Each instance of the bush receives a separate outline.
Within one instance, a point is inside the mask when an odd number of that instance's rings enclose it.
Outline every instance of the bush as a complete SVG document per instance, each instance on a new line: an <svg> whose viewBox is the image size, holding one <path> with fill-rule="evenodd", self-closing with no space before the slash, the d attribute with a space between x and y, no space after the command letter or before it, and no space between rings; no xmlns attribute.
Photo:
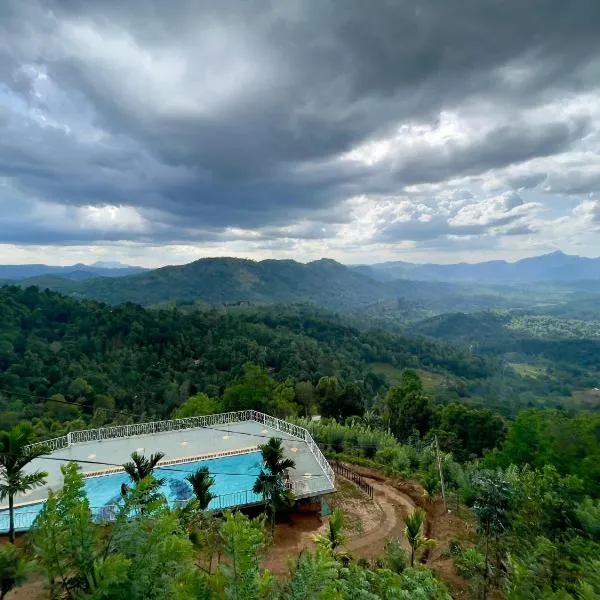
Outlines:
<svg viewBox="0 0 600 600"><path fill-rule="evenodd" d="M485 558L476 548L472 548L459 553L454 559L454 567L457 574L465 578L470 580L482 575L485 569Z"/></svg>
<svg viewBox="0 0 600 600"><path fill-rule="evenodd" d="M394 572L399 574L403 572L408 565L408 560L406 552L402 547L402 544L399 538L390 538L386 540L384 548L385 556L385 566Z"/></svg>
<svg viewBox="0 0 600 600"><path fill-rule="evenodd" d="M26 569L26 561L20 557L17 548L12 544L2 544L0 547L0 598L4 598L10 591L23 583L25 579Z"/></svg>
<svg viewBox="0 0 600 600"><path fill-rule="evenodd" d="M369 427L362 424L357 420L350 421L351 425L342 425L333 420L324 420L317 422L304 419L295 419L297 424L308 429L315 440L327 451L333 451L359 457L374 458L379 450L384 448L398 446L396 439L385 431Z"/></svg>

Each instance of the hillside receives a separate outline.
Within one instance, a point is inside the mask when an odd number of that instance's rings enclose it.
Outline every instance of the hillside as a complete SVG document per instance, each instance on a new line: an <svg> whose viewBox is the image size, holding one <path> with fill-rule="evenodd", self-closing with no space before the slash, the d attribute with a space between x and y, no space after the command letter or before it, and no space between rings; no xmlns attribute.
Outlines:
<svg viewBox="0 0 600 600"><path fill-rule="evenodd" d="M402 323L449 311L479 311L494 308L522 308L538 302L538 290L501 288L497 287L402 279L390 281L379 281L368 275L329 259L323 259L305 264L290 260L272 260L256 261L232 258L208 258L179 266L171 266L122 277L67 278L54 274L30 277L17 282L22 287L35 286L51 289L80 298L90 298L113 304L128 302L149 306L171 303L231 304L249 302L255 304L267 304L303 302L337 310L366 309L370 318L384 313L382 323L396 321ZM569 293L561 288L555 293L561 298ZM544 289L544 299L549 296Z"/></svg>
<svg viewBox="0 0 600 600"><path fill-rule="evenodd" d="M131 302L148 306L171 302L183 303L200 302L211 304L229 304L243 302L261 304L307 302L324 307L340 309L368 306L377 302L401 297L411 300L438 303L440 298L453 296L464 298L465 289L446 283L403 281L382 283L330 259L323 259L305 264L290 260L265 260L260 262L233 258L206 258L181 266L171 266L123 277L105 277L76 281L55 274L26 278L17 283L23 287L34 285L43 289L48 288L81 298L90 298L113 304Z"/></svg>
<svg viewBox="0 0 600 600"><path fill-rule="evenodd" d="M347 319L306 306L212 308L184 313L172 309L150 310L131 304L112 307L91 301L80 301L57 294L13 286L0 288L0 424L8 426L20 419L55 415L44 400L58 393L69 400L82 402L90 408L111 398L118 408L149 416L166 417L191 394L202 391L216 398L242 373L242 366L249 361L269 371L278 381L308 381L315 385L322 376L334 376L361 407L387 388L385 379L370 371L369 363L383 363L395 368L412 367L451 375L459 382L464 396L467 384L489 376L491 364L467 352L419 338L359 328Z"/></svg>
<svg viewBox="0 0 600 600"><path fill-rule="evenodd" d="M438 315L412 324L405 330L410 334L424 335L431 339L458 346L481 355L492 357L503 362L503 373L511 371L529 381L529 393L549 401L549 396L564 396L564 407L574 407L578 405L596 410L600 409L600 397L595 388L600 387L600 320L561 319L551 315L484 312L471 314L458 313ZM596 319L600 316L596 308Z"/></svg>
<svg viewBox="0 0 600 600"><path fill-rule="evenodd" d="M207 258L182 266L170 266L122 279L84 282L77 287L77 293L114 304L129 301L145 305L151 305L173 301L186 302L198 300L211 304L243 302L263 303L307 301L326 306L353 306L369 303L373 297L389 297L391 293L382 285L350 270L337 262L326 259L305 264L289 260L267 260L258 262L231 258Z"/></svg>

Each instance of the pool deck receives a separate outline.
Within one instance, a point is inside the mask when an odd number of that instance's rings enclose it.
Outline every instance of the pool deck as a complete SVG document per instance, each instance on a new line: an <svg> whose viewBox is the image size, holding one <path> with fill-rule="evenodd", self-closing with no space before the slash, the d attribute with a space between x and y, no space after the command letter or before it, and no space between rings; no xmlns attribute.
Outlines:
<svg viewBox="0 0 600 600"><path fill-rule="evenodd" d="M314 496L331 492L333 488L305 441L255 421L241 422L156 433L73 444L69 447L54 451L49 457L36 459L26 469L27 473L42 469L48 473L47 484L27 494L16 497L15 505L27 505L47 498L49 489L58 490L62 485L61 465L68 461L79 462L83 473L93 475L119 467L130 459L130 455L136 451L147 456L158 451L166 454L162 462L188 458L192 461L201 457L256 447L267 442L270 437L282 438L286 456L293 459L297 466L289 471L291 481L305 482L310 481L310 490L306 495ZM0 508L6 508L5 503Z"/></svg>

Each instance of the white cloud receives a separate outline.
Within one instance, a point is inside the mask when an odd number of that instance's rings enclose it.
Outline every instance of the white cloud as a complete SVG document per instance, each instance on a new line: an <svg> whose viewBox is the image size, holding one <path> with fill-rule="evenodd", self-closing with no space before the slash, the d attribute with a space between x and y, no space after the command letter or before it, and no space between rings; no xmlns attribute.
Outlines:
<svg viewBox="0 0 600 600"><path fill-rule="evenodd" d="M458 17L451 1L433 3L429 11L416 11L400 2L369 10L359 3L340 14L327 3L263 6L194 2L70 3L30 1L6 3L6 18L0 22L0 158L7 179L0 187L0 242L22 244L23 257L34 247L64 246L55 256L71 256L88 242L95 258L105 258L109 242L136 261L163 255L175 260L213 253L310 259L324 255L345 259L411 258L429 252L432 261L469 251L510 256L556 247L600 255L598 194L600 190L600 52L585 0L570 6L568 23L558 14L530 15L527 3L507 0L499 10L511 28L478 6L471 15ZM407 24L401 36L394 24Z"/></svg>

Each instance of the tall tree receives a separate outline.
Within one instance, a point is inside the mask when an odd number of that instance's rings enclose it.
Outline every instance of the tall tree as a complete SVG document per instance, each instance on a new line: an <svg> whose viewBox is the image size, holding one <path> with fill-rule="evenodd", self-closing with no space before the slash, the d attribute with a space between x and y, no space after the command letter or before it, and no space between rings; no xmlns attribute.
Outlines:
<svg viewBox="0 0 600 600"><path fill-rule="evenodd" d="M473 505L473 511L477 517L479 533L484 537L485 548L483 581L483 600L487 597L490 575L490 565L489 558L491 546L506 529L509 522L509 512L511 492L511 487L503 472L483 470L474 475L472 485L475 496L475 501Z"/></svg>
<svg viewBox="0 0 600 600"><path fill-rule="evenodd" d="M332 376L325 376L320 378L316 388L316 393L319 403L320 411L327 416L339 417L339 414L335 414L338 408L337 405L338 398L340 394L340 387L337 378Z"/></svg>
<svg viewBox="0 0 600 600"><path fill-rule="evenodd" d="M276 385L273 391L272 399L266 406L266 410L275 417L284 419L292 415L297 415L299 410L298 406L295 402L295 388L293 379L289 378L284 381Z"/></svg>
<svg viewBox="0 0 600 600"><path fill-rule="evenodd" d="M341 388L336 377L322 377L319 381L316 390L321 406L321 412L324 416L333 417L337 419L342 420L348 417L363 414L364 408L362 382L348 382Z"/></svg>
<svg viewBox="0 0 600 600"><path fill-rule="evenodd" d="M295 400L302 408L304 416L308 417L312 415L313 407L315 396L315 390L313 384L309 381L301 381L296 383L295 390Z"/></svg>
<svg viewBox="0 0 600 600"><path fill-rule="evenodd" d="M234 513L227 512L221 530L224 551L228 558L228 562L220 565L220 569L223 580L223 587L216 596L232 600L260 600L266 597L273 597L267 591L270 585L268 575L260 570L258 556L265 544L264 535L264 519L250 520L240 512Z"/></svg>
<svg viewBox="0 0 600 600"><path fill-rule="evenodd" d="M209 472L208 467L201 467L193 473L187 476L186 479L191 485L201 510L206 510L212 499L216 497L210 490L215 482L215 478L211 477Z"/></svg>
<svg viewBox="0 0 600 600"><path fill-rule="evenodd" d="M21 424L8 431L0 431L0 501L8 498L9 510L9 539L13 544L15 539L14 508L14 499L17 494L26 492L43 485L48 474L43 471L37 471L30 473L23 473L25 467L36 458L49 452L49 448L43 445L29 446L33 440L34 435L33 428L27 424Z"/></svg>
<svg viewBox="0 0 600 600"><path fill-rule="evenodd" d="M208 415L221 412L222 408L221 403L217 400L209 397L203 393L199 393L188 398L176 411L175 416L177 419L181 419L190 417Z"/></svg>
<svg viewBox="0 0 600 600"><path fill-rule="evenodd" d="M243 375L231 386L226 389L223 396L223 407L225 411L234 411L251 409L262 411L268 406L272 399L274 389L276 384L266 371L252 363L245 363L243 366Z"/></svg>
<svg viewBox="0 0 600 600"><path fill-rule="evenodd" d="M422 437L429 429L431 424L432 410L430 402L424 391L421 380L416 372L412 370L405 370L401 377L400 385L389 390L385 400L387 415L390 430L400 441L408 439L413 432L417 431Z"/></svg>

